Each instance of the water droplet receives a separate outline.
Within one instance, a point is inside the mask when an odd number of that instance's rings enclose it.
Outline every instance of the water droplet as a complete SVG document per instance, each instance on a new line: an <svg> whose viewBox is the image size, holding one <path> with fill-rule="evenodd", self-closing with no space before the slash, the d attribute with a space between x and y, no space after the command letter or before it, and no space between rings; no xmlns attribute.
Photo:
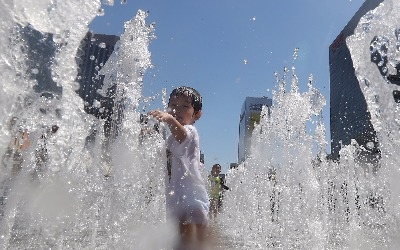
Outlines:
<svg viewBox="0 0 400 250"><path fill-rule="evenodd" d="M90 58L90 60L95 60L95 56L93 55L91 55Z"/></svg>
<svg viewBox="0 0 400 250"><path fill-rule="evenodd" d="M93 103L93 107L98 108L102 107L101 106L101 104L98 100L94 100Z"/></svg>
<svg viewBox="0 0 400 250"><path fill-rule="evenodd" d="M294 60L296 60L298 56L298 54L299 48L295 48L293 55Z"/></svg>
<svg viewBox="0 0 400 250"><path fill-rule="evenodd" d="M127 4L127 0L121 0L121 4Z"/></svg>
<svg viewBox="0 0 400 250"><path fill-rule="evenodd" d="M77 82L73 82L72 85L72 87L74 91L78 91L80 88L80 84Z"/></svg>
<svg viewBox="0 0 400 250"><path fill-rule="evenodd" d="M99 8L97 12L97 16L104 16L105 13L103 8Z"/></svg>
<svg viewBox="0 0 400 250"><path fill-rule="evenodd" d="M99 45L100 48L106 48L106 44L103 42L102 41Z"/></svg>
<svg viewBox="0 0 400 250"><path fill-rule="evenodd" d="M105 96L105 94L103 90L101 89L97 89L96 91L99 95L104 96Z"/></svg>
<svg viewBox="0 0 400 250"><path fill-rule="evenodd" d="M53 36L53 40L56 44L60 44L64 43L66 39L65 38L65 37L60 34L54 34Z"/></svg>
<svg viewBox="0 0 400 250"><path fill-rule="evenodd" d="M243 60L244 64L247 64L249 62L247 61L249 60L245 59Z"/></svg>
<svg viewBox="0 0 400 250"><path fill-rule="evenodd" d="M106 5L113 6L114 4L114 0L103 0L103 4Z"/></svg>
<svg viewBox="0 0 400 250"><path fill-rule="evenodd" d="M368 149L373 149L375 145L374 146L374 142L368 142L367 141L366 146Z"/></svg>
<svg viewBox="0 0 400 250"><path fill-rule="evenodd" d="M34 74L38 74L39 72L40 71L36 68L32 69L31 68L31 72Z"/></svg>

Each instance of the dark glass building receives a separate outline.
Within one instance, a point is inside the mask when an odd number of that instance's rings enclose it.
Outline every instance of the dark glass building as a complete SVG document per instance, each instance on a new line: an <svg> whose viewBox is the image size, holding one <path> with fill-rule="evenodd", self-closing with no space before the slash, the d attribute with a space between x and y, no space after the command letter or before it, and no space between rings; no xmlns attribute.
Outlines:
<svg viewBox="0 0 400 250"><path fill-rule="evenodd" d="M55 55L63 44L55 44L52 33L43 33L38 31L30 25L24 26L16 25L14 29L15 42L21 41L21 50L25 53L26 59L24 62L27 67L25 74L30 80L35 80L37 84L33 86L34 91L47 98L51 98L62 95L62 87L55 82L52 77L52 65L55 60Z"/></svg>
<svg viewBox="0 0 400 250"><path fill-rule="evenodd" d="M89 114L91 114L100 119L104 119L104 133L107 138L115 138L118 133L118 124L120 124L122 117L122 109L118 108L119 104L114 101L115 97L116 85L113 86L106 90L102 91L104 75L99 75L99 72L105 64L113 52L116 44L119 40L119 37L114 35L96 34L88 32L86 36L82 41L77 53L78 74L77 81L81 87L76 91L84 101L84 110ZM96 132L95 130L93 136L94 136Z"/></svg>
<svg viewBox="0 0 400 250"><path fill-rule="evenodd" d="M364 146L367 150L366 155L370 155L373 159L378 154L376 134L370 121L370 113L368 112L366 100L362 92L357 78L355 72L349 49L346 43L346 38L352 35L360 20L367 12L376 8L384 0L366 0L360 8L329 47L330 83L330 118L331 140L331 157L335 160L339 160L339 153L341 146L350 144L351 139L355 139L360 146ZM374 148L369 147L365 147L368 142L374 142Z"/></svg>
<svg viewBox="0 0 400 250"><path fill-rule="evenodd" d="M78 68L78 81L81 87L76 91L84 101L84 108L86 112L102 119L109 117L113 106L112 93L113 89L110 89L106 96L99 93L99 91L103 85L104 76L98 74L114 50L114 46L120 37L113 35L95 34L88 32L85 38L82 40L80 48L78 50L77 60Z"/></svg>

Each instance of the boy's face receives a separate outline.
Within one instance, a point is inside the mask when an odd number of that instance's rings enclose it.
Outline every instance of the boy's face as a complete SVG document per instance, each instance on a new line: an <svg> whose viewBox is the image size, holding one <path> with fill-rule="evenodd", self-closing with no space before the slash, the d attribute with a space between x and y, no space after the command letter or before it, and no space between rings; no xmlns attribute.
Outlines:
<svg viewBox="0 0 400 250"><path fill-rule="evenodd" d="M201 110L195 114L195 112L191 102L191 98L187 96L183 95L178 95L176 96L172 96L169 101L169 105L167 106L171 109L167 112L169 113L176 118L178 122L182 125L190 125L194 124L195 121L200 118L201 114Z"/></svg>

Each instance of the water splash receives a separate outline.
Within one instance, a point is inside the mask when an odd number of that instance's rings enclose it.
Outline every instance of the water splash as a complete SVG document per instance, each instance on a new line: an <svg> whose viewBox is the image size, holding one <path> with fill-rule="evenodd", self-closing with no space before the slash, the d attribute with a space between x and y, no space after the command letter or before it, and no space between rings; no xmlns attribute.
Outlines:
<svg viewBox="0 0 400 250"><path fill-rule="evenodd" d="M225 209L221 218L226 226L226 230L234 235L240 235L244 237L239 241L250 243L249 248L297 248L306 244L320 249L320 238L313 235L322 225L319 221L318 209L321 205L318 199L320 195L320 184L311 163L313 159L310 149L316 138L324 143L324 125L319 124L315 137L306 134L306 123L311 120L313 115L319 114L325 104L325 99L310 83L308 92L301 95L298 91L298 80L293 71L291 82L291 90L287 93L284 87L286 82L278 82L279 89L274 94L274 106L270 109L265 107L261 114L262 119L253 132L253 138L250 158L240 165L239 169L228 173L229 183L235 188L234 192L228 192L225 198Z"/></svg>
<svg viewBox="0 0 400 250"><path fill-rule="evenodd" d="M125 135L118 137L107 137L102 133L96 134L95 143L90 149L85 143L85 139L93 130L102 131L105 122L85 113L83 109L83 102L75 92L77 85L75 81L77 73L76 54L81 41L86 35L90 21L99 14L100 1L25 1L0 1L1 25L1 56L0 65L4 81L0 91L0 103L4 113L0 127L1 150L4 166L1 170L1 201L0 245L2 249L28 249L51 248L74 249L128 249L134 244L141 250L149 246L149 231L169 230L169 226L164 222L163 178L150 178L154 176L163 176L164 145L161 136L149 136L141 133L136 109L141 92L143 74L150 65L150 54L147 49L149 43L154 38L152 25L145 24L146 13L141 11L130 21L125 24L125 31L109 64L103 67L106 81L105 88L117 85L116 99L118 104L114 114L124 114L123 120L113 133ZM6 147L22 131L28 131L30 146L14 155L14 147ZM155 248L173 239L173 233L160 238L163 242L151 241ZM18 159L24 159L20 165ZM51 129L57 124L57 129Z"/></svg>
<svg viewBox="0 0 400 250"><path fill-rule="evenodd" d="M378 163L362 161L360 157L365 150L354 139L351 144L343 147L340 153L340 162L329 161L324 152L325 144L325 129L319 116L325 101L323 95L312 87L312 76L308 82L309 90L301 95L298 91L298 82L293 65L290 90L286 92L286 68L281 80L277 74L278 90L274 92L273 107L262 111L260 123L254 130L252 140L251 156L235 170L231 170L227 176L227 181L233 190L225 194L224 210L219 218L224 227L225 232L242 244L243 249L396 249L400 244L399 234L400 228L398 179L400 173L397 162L399 143L399 108L391 92L399 90L399 86L389 83L387 77L390 71L390 65L398 66L397 32L400 25L397 12L400 8L399 2L389 0L363 17L353 36L347 39L358 78L372 116L371 120L377 133L382 157ZM307 121L314 121L316 125L314 130L306 132ZM311 149L316 146L317 155L311 153Z"/></svg>
<svg viewBox="0 0 400 250"><path fill-rule="evenodd" d="M163 171L165 151L162 135L155 133L143 133L138 121L137 103L141 96L142 79L147 68L151 66L148 44L154 39L153 26L145 23L147 13L140 11L133 19L125 24L125 31L115 53L100 73L106 75L103 93L116 84L116 111L123 110L121 119L111 134L124 136L106 137L99 132L92 149L85 147L85 138L94 129L100 130L105 122L94 119L83 111L83 103L76 94L76 51L87 30L87 25L100 11L100 1L11 1L1 0L0 5L0 47L1 51L0 66L3 82L0 92L0 105L4 115L0 124L0 143L3 155L7 155L7 146L13 135L26 129L30 134L30 146L22 154L24 161L20 169L8 160L2 169L1 190L3 194L1 202L0 246L5 249L28 249L51 248L74 249L128 249L134 246L138 249L157 249L171 245L176 236L165 222ZM284 69L282 78L277 74L277 89L274 93L274 106L270 109L264 108L260 122L254 131L251 157L227 176L232 191L226 193L223 214L218 218L224 226L223 231L242 249L355 249L394 248L399 246L399 198L397 182L399 170L396 164L399 146L398 108L390 94L399 87L388 83L386 74L391 72L390 65L396 65L398 56L398 17L393 17L400 4L389 0L375 11L371 12L361 21L355 36L348 40L354 62L371 61L371 53L361 50L370 46L374 29L382 31L373 44L372 51L382 55L375 65L355 64L356 71L366 97L382 150L382 159L379 166L358 161L358 155L363 150L355 141L342 149L340 163L327 160L325 152L325 129L320 115L326 99L313 85L313 77L308 78L308 91L299 93L299 83L293 63L290 79L286 79L289 69ZM53 52L49 56L41 51L41 67L30 63L37 60L30 51L38 51L37 44ZM37 152L47 142L44 161L38 163ZM312 131L306 129L309 122L316 124ZM53 134L51 129L56 123L60 128ZM297 48L294 53L294 62L298 53ZM166 104L165 90L162 103ZM157 240L152 237L156 232ZM104 1L111 4L115 1Z"/></svg>
<svg viewBox="0 0 400 250"><path fill-rule="evenodd" d="M374 10L369 12L361 20L353 36L349 37L346 41L349 46L354 64L356 75L360 83L361 89L367 101L368 109L371 114L371 122L377 134L381 156L379 168L376 180L376 193L378 197L382 197L384 205L385 213L379 218L375 218L385 225L385 240L388 241L388 245L395 245L390 241L398 241L400 218L400 188L398 180L400 176L397 157L400 147L400 133L399 135L400 124L399 120L400 114L399 104L395 97L395 93L400 90L399 84L389 78L392 76L397 76L399 67L398 32L400 25L398 12L400 5L399 1L386 1ZM362 28L368 25L368 29Z"/></svg>

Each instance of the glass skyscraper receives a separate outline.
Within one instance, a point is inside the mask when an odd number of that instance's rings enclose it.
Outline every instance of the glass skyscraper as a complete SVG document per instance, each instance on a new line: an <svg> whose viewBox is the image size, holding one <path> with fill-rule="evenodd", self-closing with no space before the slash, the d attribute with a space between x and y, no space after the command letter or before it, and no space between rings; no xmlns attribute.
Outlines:
<svg viewBox="0 0 400 250"><path fill-rule="evenodd" d="M375 9L383 0L366 0L365 2L356 13L332 43L329 48L330 82L330 118L331 140L331 157L335 160L339 160L339 153L341 146L350 144L351 139L355 139L359 145L364 146L369 142L373 142L375 146L368 153L372 156L378 154L376 134L370 121L370 114L368 111L366 101L359 85L355 72L349 49L346 43L346 38L352 35L359 22L361 17L365 15L368 11Z"/></svg>
<svg viewBox="0 0 400 250"><path fill-rule="evenodd" d="M85 101L84 107L86 112L94 115L98 118L106 118L110 115L111 109L113 105L110 92L105 96L98 93L98 91L102 88L104 76L98 74L100 70L104 65L114 50L114 46L119 39L119 37L114 35L95 34L88 32L85 38L82 40L81 45L78 51L77 59L78 69L78 82L80 83L80 87L77 92L81 98Z"/></svg>
<svg viewBox="0 0 400 250"><path fill-rule="evenodd" d="M114 35L99 34L95 34L88 32L86 36L81 42L80 48L77 53L78 75L77 83L79 81L80 88L76 91L84 101L84 108L87 113L104 120L104 125L103 129L104 135L108 138L115 138L118 134L118 125L120 124L122 117L122 110L119 106L119 104L114 101L115 98L116 84L106 90L102 90L103 85L104 75L100 75L99 72L114 51L116 44L119 40L119 37ZM95 130L92 135L95 136L96 132Z"/></svg>

